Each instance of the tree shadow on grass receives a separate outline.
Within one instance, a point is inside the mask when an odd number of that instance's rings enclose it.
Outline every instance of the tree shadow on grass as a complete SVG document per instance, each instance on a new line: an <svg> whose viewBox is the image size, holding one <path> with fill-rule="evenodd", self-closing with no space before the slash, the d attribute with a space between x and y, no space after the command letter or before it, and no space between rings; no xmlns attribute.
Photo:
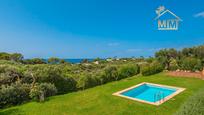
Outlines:
<svg viewBox="0 0 204 115"><path fill-rule="evenodd" d="M26 114L22 111L16 108L7 110L3 111L0 111L0 115L24 115Z"/></svg>

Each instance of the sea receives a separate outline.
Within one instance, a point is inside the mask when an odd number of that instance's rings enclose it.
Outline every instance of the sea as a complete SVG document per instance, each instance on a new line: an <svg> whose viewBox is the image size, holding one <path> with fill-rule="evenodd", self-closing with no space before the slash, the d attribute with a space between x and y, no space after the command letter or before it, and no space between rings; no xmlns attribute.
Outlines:
<svg viewBox="0 0 204 115"><path fill-rule="evenodd" d="M93 62L94 60L94 59L80 58L79 59L75 58L76 59L62 59L66 61L64 62L73 63L71 64L76 64L80 63L85 59L89 60L87 61L89 62ZM48 62L48 59L42 59L43 61ZM104 57L104 59L105 59L105 58Z"/></svg>
<svg viewBox="0 0 204 115"><path fill-rule="evenodd" d="M66 62L76 64L76 63L80 63L85 59L64 59ZM95 59L86 59L90 62L91 62Z"/></svg>

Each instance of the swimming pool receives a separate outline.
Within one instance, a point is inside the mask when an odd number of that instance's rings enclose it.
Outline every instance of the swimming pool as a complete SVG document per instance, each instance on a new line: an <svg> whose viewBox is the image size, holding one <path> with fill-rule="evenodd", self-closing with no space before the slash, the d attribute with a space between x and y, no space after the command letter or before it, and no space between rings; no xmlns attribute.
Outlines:
<svg viewBox="0 0 204 115"><path fill-rule="evenodd" d="M171 98L185 90L185 88L182 88L170 86L156 84L143 82L137 85L126 89L115 93L112 95L114 95L126 98L137 101L141 102L155 105L159 105L163 103Z"/></svg>

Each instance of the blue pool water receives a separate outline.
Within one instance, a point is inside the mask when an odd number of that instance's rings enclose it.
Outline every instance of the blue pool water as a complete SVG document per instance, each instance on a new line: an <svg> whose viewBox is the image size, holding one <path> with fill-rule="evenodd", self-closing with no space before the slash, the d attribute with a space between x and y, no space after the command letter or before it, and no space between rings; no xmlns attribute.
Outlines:
<svg viewBox="0 0 204 115"><path fill-rule="evenodd" d="M143 85L137 87L129 90L125 92L121 93L121 95L127 96L129 97L138 99L150 102L156 102L161 100L168 96L177 91L177 89L171 88L162 87L154 85L147 84L143 84Z"/></svg>

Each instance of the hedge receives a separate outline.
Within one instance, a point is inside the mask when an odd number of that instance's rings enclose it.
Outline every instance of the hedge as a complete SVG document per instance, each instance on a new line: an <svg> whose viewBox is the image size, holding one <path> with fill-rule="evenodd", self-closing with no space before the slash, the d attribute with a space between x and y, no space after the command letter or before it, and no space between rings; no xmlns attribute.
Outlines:
<svg viewBox="0 0 204 115"><path fill-rule="evenodd" d="M146 76L155 74L163 71L163 66L161 64L157 63L152 63L152 64L144 66L141 71L142 75Z"/></svg>

